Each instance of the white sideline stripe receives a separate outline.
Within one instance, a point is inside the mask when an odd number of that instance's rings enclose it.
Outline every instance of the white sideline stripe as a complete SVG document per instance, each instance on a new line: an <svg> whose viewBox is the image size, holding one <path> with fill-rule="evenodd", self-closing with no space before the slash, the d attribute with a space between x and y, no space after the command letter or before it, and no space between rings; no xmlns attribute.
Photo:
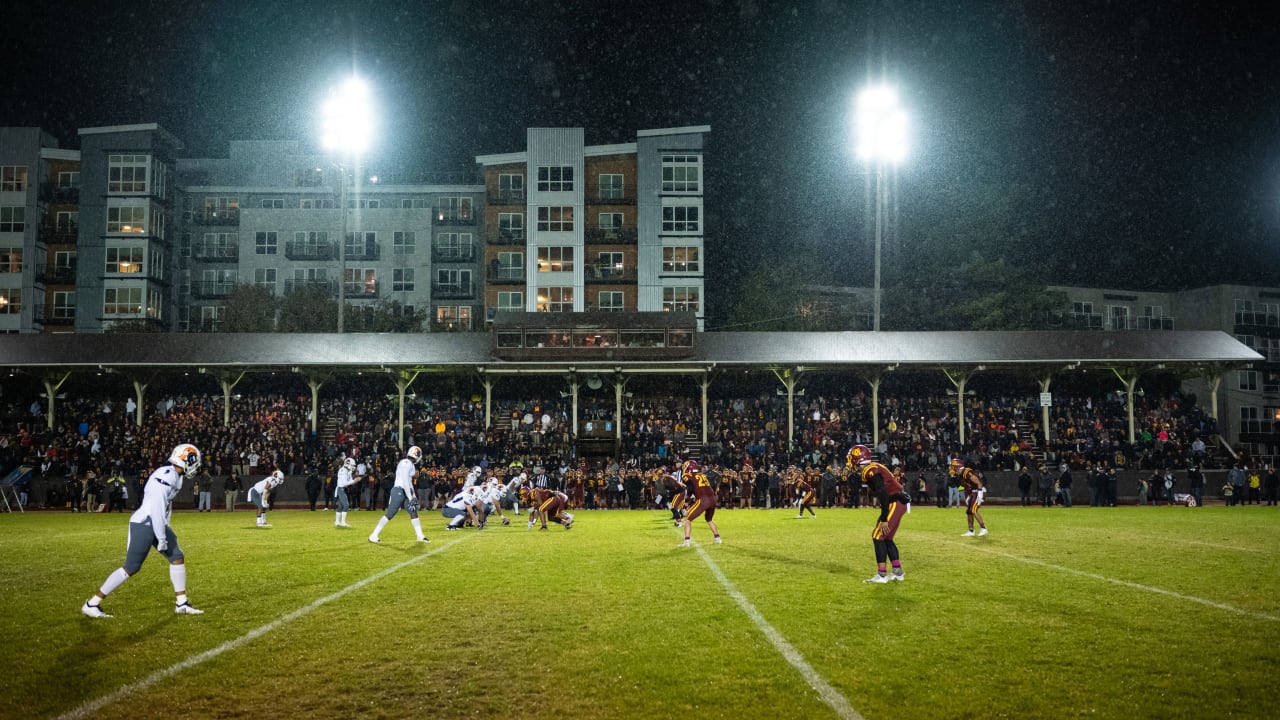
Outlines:
<svg viewBox="0 0 1280 720"><path fill-rule="evenodd" d="M329 603L411 565L445 550L472 536L468 535L446 545L439 546L429 551L379 572L250 631L238 638L183 660L133 683L124 686L109 694L87 702L72 710L59 716L58 720L70 720L90 717L99 710L133 693L147 688L186 669L193 667L243 645L292 621L296 620Z"/></svg>
<svg viewBox="0 0 1280 720"><path fill-rule="evenodd" d="M944 540L947 544L959 546L1013 560L1109 583L1191 602L1255 619L1276 622L1280 622L1280 617L1264 613L1249 611L1229 605L1156 587L1109 577L1085 571L1078 570L1046 562L967 544Z"/></svg>
<svg viewBox="0 0 1280 720"><path fill-rule="evenodd" d="M790 664L797 669L813 689L817 691L821 699L841 717L847 720L865 720L851 705L848 700L826 681L782 635L763 616L732 583L723 573L702 546L698 545L695 549L727 592L754 623L769 641Z"/></svg>

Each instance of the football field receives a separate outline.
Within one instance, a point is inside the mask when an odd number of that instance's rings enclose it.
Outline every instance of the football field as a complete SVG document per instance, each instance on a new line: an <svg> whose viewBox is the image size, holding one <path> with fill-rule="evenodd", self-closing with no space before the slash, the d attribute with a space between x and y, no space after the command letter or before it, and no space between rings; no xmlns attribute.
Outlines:
<svg viewBox="0 0 1280 720"><path fill-rule="evenodd" d="M123 561L128 516L40 512L0 515L1 718L734 718L1276 718L1280 635L1280 509L1263 507L983 508L991 534L966 538L964 512L916 506L898 532L906 582L864 585L876 568L869 535L877 510L818 509L816 518L795 519L795 510L722 510L716 515L725 543L716 546L701 519L693 527L693 548L677 548L682 536L664 511L578 511L573 529L528 530L522 515L507 527L445 532L439 512L422 515L430 543L417 543L403 512L383 532L380 546L365 540L380 513L352 512L350 530L335 529L331 512L272 511L272 529L255 529L252 513L175 513L172 524L187 557L189 598L205 615L175 616L167 564L156 554L102 604L113 619L86 619L78 608Z"/></svg>

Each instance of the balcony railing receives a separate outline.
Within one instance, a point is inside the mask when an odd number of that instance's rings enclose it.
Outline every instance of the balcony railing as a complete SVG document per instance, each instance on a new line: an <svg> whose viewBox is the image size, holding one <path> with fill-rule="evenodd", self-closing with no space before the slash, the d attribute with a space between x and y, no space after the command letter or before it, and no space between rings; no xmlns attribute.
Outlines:
<svg viewBox="0 0 1280 720"><path fill-rule="evenodd" d="M231 281L198 280L191 283L191 293L193 297L208 299L226 298L229 297L235 287L236 283Z"/></svg>
<svg viewBox="0 0 1280 720"><path fill-rule="evenodd" d="M42 183L39 188L38 193L38 199L42 202L75 204L79 202L80 191L80 187L76 186L60 186L55 183Z"/></svg>
<svg viewBox="0 0 1280 720"><path fill-rule="evenodd" d="M473 283L467 282L463 283L432 283L432 294L434 299L473 299L475 296L475 287Z"/></svg>
<svg viewBox="0 0 1280 720"><path fill-rule="evenodd" d="M476 257L475 247L471 245L464 246L449 246L432 248L432 260L435 262L473 262Z"/></svg>
<svg viewBox="0 0 1280 720"><path fill-rule="evenodd" d="M1280 316L1263 312L1242 312L1235 312L1235 325L1242 326L1276 327L1280 326Z"/></svg>
<svg viewBox="0 0 1280 720"><path fill-rule="evenodd" d="M46 284L74 284L76 281L76 265L60 265L51 263L45 265L41 273L41 280Z"/></svg>
<svg viewBox="0 0 1280 720"><path fill-rule="evenodd" d="M589 228L585 230L584 237L585 242L591 244L635 244L637 240L637 233L635 229L623 228Z"/></svg>
<svg viewBox="0 0 1280 720"><path fill-rule="evenodd" d="M495 245L523 245L525 241L525 231L522 229L501 228L495 231L490 231L486 236L486 242Z"/></svg>
<svg viewBox="0 0 1280 720"><path fill-rule="evenodd" d="M498 265L489 267L486 277L487 282L491 284L523 284L525 280L525 270L523 265Z"/></svg>
<svg viewBox="0 0 1280 720"><path fill-rule="evenodd" d="M34 306L33 311L33 317L36 322L42 322L47 326L65 326L74 325L76 307L61 305L48 305L41 303Z"/></svg>
<svg viewBox="0 0 1280 720"><path fill-rule="evenodd" d="M240 222L240 208L226 208L224 209L209 209L193 211L191 215L191 222L196 225L205 226L238 226Z"/></svg>
<svg viewBox="0 0 1280 720"><path fill-rule="evenodd" d="M337 285L335 281L323 279L308 279L306 280L285 280L283 287L286 294L313 289L320 289L327 297L336 298L337 292Z"/></svg>
<svg viewBox="0 0 1280 720"><path fill-rule="evenodd" d="M380 295L380 281L374 281L372 282L346 283L344 286L344 299L377 299Z"/></svg>
<svg viewBox="0 0 1280 720"><path fill-rule="evenodd" d="M73 244L77 242L78 238L78 224L73 224L60 226L52 223L42 223L38 229L38 240L47 244L61 243L64 244Z"/></svg>
<svg viewBox="0 0 1280 720"><path fill-rule="evenodd" d="M237 262L239 254L239 246L234 246L198 244L192 247L192 258L204 262Z"/></svg>
<svg viewBox="0 0 1280 720"><path fill-rule="evenodd" d="M523 189L519 190L512 190L508 189L489 193L487 201L489 205L497 206L522 205L526 204L527 194Z"/></svg>
<svg viewBox="0 0 1280 720"><path fill-rule="evenodd" d="M375 261L380 259L380 245L375 241L368 241L364 243L348 243L345 247L345 259L359 261Z"/></svg>
<svg viewBox="0 0 1280 720"><path fill-rule="evenodd" d="M632 283L636 281L637 275L634 267L619 267L613 264L585 264L584 269L584 278L587 283Z"/></svg>
<svg viewBox="0 0 1280 720"><path fill-rule="evenodd" d="M285 258L292 260L331 260L337 257L336 244L332 242L286 241Z"/></svg>
<svg viewBox="0 0 1280 720"><path fill-rule="evenodd" d="M634 190L625 191L612 188L602 188L596 186L588 188L585 197L586 203L590 205L634 205L638 202Z"/></svg>
<svg viewBox="0 0 1280 720"><path fill-rule="evenodd" d="M433 215L433 225L462 226L474 226L477 222L477 215L473 212L449 212L436 209Z"/></svg>

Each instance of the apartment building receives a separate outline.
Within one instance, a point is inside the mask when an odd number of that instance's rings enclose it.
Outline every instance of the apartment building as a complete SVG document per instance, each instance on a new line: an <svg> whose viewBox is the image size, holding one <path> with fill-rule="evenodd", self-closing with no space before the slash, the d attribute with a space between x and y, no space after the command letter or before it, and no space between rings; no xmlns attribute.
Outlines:
<svg viewBox="0 0 1280 720"><path fill-rule="evenodd" d="M526 148L516 152L476 157L484 178L484 218L485 318L490 321L498 311L555 312L690 311L696 315L701 330L705 314L704 281L705 224L703 155L708 126L639 130L634 143L586 146L583 128L528 128Z"/></svg>
<svg viewBox="0 0 1280 720"><path fill-rule="evenodd" d="M68 331L75 318L75 279L80 171L80 151L59 148L58 140L38 128L0 128L0 333Z"/></svg>
<svg viewBox="0 0 1280 720"><path fill-rule="evenodd" d="M178 329L186 331L218 331L225 316L227 299L237 284L253 283L280 295L302 288L318 289L325 296L354 308L391 300L406 314L423 309L438 328L471 329L480 309L480 218L484 200L483 187L468 175L453 182L423 182L377 176L367 169L337 165L327 156L304 153L296 141L255 142L235 141L227 158L182 160L177 164L180 188L179 251L182 261Z"/></svg>

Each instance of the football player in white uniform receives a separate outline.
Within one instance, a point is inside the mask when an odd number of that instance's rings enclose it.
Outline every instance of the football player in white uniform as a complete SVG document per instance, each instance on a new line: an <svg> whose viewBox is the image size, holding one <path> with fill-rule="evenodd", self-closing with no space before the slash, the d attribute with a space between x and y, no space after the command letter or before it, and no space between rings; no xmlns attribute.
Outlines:
<svg viewBox="0 0 1280 720"><path fill-rule="evenodd" d="M465 520L469 520L474 524L478 524L475 505L478 501L475 485L463 489L447 502L442 510L442 515L451 520L445 530L454 531L459 529Z"/></svg>
<svg viewBox="0 0 1280 720"><path fill-rule="evenodd" d="M170 576L176 595L175 613L199 615L203 612L190 605L187 598L185 558L175 534L169 525L173 500L180 492L185 476L194 473L201 464L200 451L192 444L181 444L174 448L167 464L155 470L147 480L141 505L131 516L125 563L108 577L97 593L83 604L81 612L91 618L111 618L101 607L102 600L139 570L153 546L169 561Z"/></svg>
<svg viewBox="0 0 1280 720"><path fill-rule="evenodd" d="M419 463L422 461L422 451L416 444L408 449L405 457L400 460L397 466L395 480L388 499L385 513L368 539L373 543L380 543L380 533L383 529L402 507L408 512L412 526L419 542L431 542L424 535L419 518L419 506L414 481Z"/></svg>
<svg viewBox="0 0 1280 720"><path fill-rule="evenodd" d="M348 457L344 461L337 474L335 493L336 510L335 515L335 527L347 528L351 527L346 521L350 506L350 500L348 496L348 489L356 483L354 472L356 468L356 462L354 458Z"/></svg>
<svg viewBox="0 0 1280 720"><path fill-rule="evenodd" d="M464 483L463 488L469 488L478 484L481 479L483 474L482 469L478 466L474 466L467 474Z"/></svg>
<svg viewBox="0 0 1280 720"><path fill-rule="evenodd" d="M257 526L261 528L271 528L270 524L266 522L266 513L269 506L269 495L278 487L283 484L285 479L282 471L276 469L272 474L252 486L248 492L248 500L258 508Z"/></svg>
<svg viewBox="0 0 1280 720"><path fill-rule="evenodd" d="M510 524L510 520L504 514L501 507L501 500L504 488L496 478L490 478L485 485L477 491L480 520L478 527L483 529L486 525L488 516L496 511L499 515L504 526Z"/></svg>
<svg viewBox="0 0 1280 720"><path fill-rule="evenodd" d="M505 487L505 491L511 499L515 514L519 517L520 489L528 483L527 475L522 471L515 475L512 479L508 481Z"/></svg>

